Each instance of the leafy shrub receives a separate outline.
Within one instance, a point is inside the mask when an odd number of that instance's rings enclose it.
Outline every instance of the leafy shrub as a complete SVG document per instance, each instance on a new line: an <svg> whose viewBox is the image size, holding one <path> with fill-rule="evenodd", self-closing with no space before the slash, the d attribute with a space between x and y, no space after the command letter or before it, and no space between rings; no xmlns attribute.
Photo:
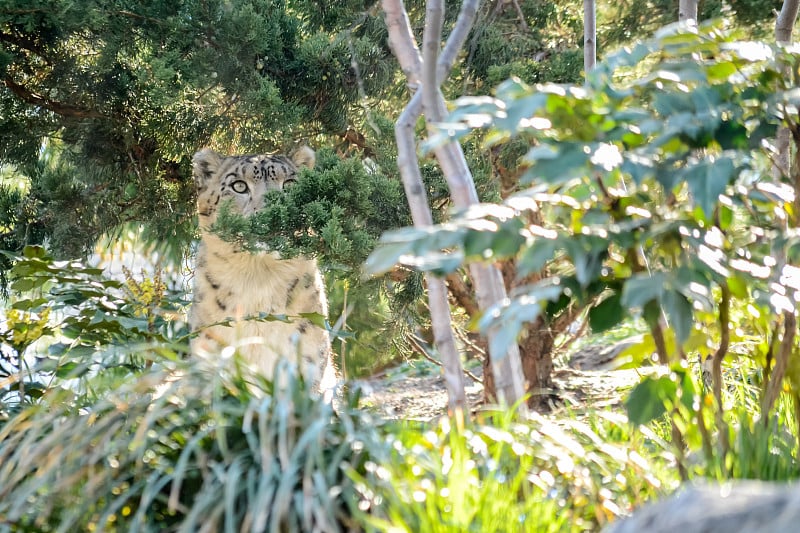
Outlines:
<svg viewBox="0 0 800 533"><path fill-rule="evenodd" d="M569 306L588 307L588 320L593 332L603 332L630 318L642 317L649 329L636 346L624 352L621 364L636 366L650 363L652 355L669 368L665 375L645 379L628 404L631 420L640 425L669 415L676 452L682 455L687 430L699 432L710 464L722 465L726 476L732 474L730 427L749 428L729 407L721 378L723 361L746 358L760 365L756 383L761 424L769 428L775 402L784 390L800 406L796 361L798 301L800 297L799 178L796 169L776 169L774 139L780 126L789 128L798 144L797 90L784 72L800 63L796 49L738 40L717 20L692 29L677 24L663 29L653 38L607 56L581 86L540 85L531 87L513 78L498 86L495 97L462 98L434 143L465 136L479 128L490 146L504 146L510 139L527 141L530 149L520 162L526 169L521 181L527 188L499 203L477 205L447 223L424 229L406 228L386 233L366 264L377 273L399 262L415 270L446 274L471 261L514 259L519 276L538 275L536 282L520 287L476 322L483 331L494 328L497 353L517 339L525 324ZM685 361L710 360L714 396L701 395L693 384ZM795 417L781 417L789 433L798 438ZM757 444L767 433L751 432Z"/></svg>
<svg viewBox="0 0 800 533"><path fill-rule="evenodd" d="M143 367L148 360L158 359L159 348L184 341L188 333L183 320L185 302L182 294L167 288L159 270L151 277L140 278L128 271L124 282L103 275L102 269L91 267L77 261L56 261L41 247L28 246L21 255L3 254L14 264L9 272L13 297L5 311L7 320L0 332L0 378L8 378L0 381L0 413L19 403L37 399L46 388L102 371L109 377L114 372L121 378ZM159 353L174 357L169 350Z"/></svg>

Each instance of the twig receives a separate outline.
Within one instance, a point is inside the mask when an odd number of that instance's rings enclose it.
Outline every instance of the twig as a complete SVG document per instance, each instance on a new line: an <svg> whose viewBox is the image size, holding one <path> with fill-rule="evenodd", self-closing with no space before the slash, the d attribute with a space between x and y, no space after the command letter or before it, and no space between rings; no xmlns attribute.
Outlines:
<svg viewBox="0 0 800 533"><path fill-rule="evenodd" d="M529 32L530 29L525 20L524 13L523 13L519 4L517 0L511 0L511 2L516 11L520 21L520 25L525 32Z"/></svg>
<svg viewBox="0 0 800 533"><path fill-rule="evenodd" d="M440 367L443 367L442 362L436 359L430 355L423 344L428 344L424 340L413 334L409 336L409 340L413 348L428 361L435 364ZM463 370L464 374L474 381L479 383L483 383L483 380L465 368Z"/></svg>
<svg viewBox="0 0 800 533"><path fill-rule="evenodd" d="M727 280L720 284L721 292L721 298L719 306L719 318L721 334L720 344L713 356L712 361L712 383L715 400L717 405L716 416L716 420L720 437L719 443L720 447L720 457L723 461L728 452L728 429L724 419L724 410L722 398L722 377L721 364L729 348L730 334L729 320L731 295Z"/></svg>

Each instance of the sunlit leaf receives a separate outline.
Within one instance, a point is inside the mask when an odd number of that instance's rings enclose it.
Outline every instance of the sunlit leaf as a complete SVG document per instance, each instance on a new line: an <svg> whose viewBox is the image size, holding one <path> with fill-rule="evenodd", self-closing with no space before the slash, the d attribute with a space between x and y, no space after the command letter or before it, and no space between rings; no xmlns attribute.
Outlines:
<svg viewBox="0 0 800 533"><path fill-rule="evenodd" d="M625 405L629 420L634 424L641 425L646 424L666 414L666 403L675 404L677 389L676 383L668 376L653 377L647 376L637 385L633 388L625 401Z"/></svg>
<svg viewBox="0 0 800 533"><path fill-rule="evenodd" d="M683 174L696 203L701 207L706 216L711 216L718 202L719 195L723 193L730 182L735 178L738 173L733 161L727 157L721 157L714 160L703 160L689 166Z"/></svg>
<svg viewBox="0 0 800 533"><path fill-rule="evenodd" d="M692 305L686 297L678 291L670 290L663 293L661 297L661 304L668 318L670 326L675 330L677 341L681 344L687 340L690 334L694 324Z"/></svg>
<svg viewBox="0 0 800 533"><path fill-rule="evenodd" d="M660 301L665 289L666 274L662 272L654 272L651 274L639 274L631 277L625 282L621 297L621 304L628 309L635 308L644 308L645 304L652 301Z"/></svg>

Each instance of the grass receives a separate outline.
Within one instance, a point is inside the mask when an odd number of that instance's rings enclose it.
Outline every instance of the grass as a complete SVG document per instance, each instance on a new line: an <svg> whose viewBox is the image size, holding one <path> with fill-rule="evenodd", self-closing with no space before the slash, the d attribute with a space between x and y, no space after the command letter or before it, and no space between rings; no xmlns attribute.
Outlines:
<svg viewBox="0 0 800 533"><path fill-rule="evenodd" d="M167 370L147 369L100 398L79 398L63 389L52 389L37 403L0 425L0 531L352 531L590 531L628 512L634 506L665 490L653 465L630 445L641 443L621 416L597 415L588 423L575 420L550 421L535 415L522 417L510 412L483 413L469 426L447 418L431 424L381 422L356 409L357 393L341 398L336 409L320 400L289 363L282 362L276 370L280 386L253 382L249 376L196 362L179 362Z"/></svg>
<svg viewBox="0 0 800 533"><path fill-rule="evenodd" d="M787 481L798 476L794 410L786 396L766 423L756 417L759 393L754 364L743 358L727 368L725 393L732 451L723 461L713 448L718 439L711 414L705 413L713 450L705 450L696 418L663 416L646 425L635 428L621 411L565 408L547 417L510 411L483 411L467 424L455 416L428 423L383 421L358 408L358 391L345 392L335 407L323 402L288 362L278 364L275 384L254 378L230 363L221 368L202 361L172 361L166 369L149 368L121 379L118 374L101 372L86 378L86 391L106 391L100 395L53 387L32 405L0 423L0 531L242 531L541 532L595 531L625 516L645 502L671 493L680 484L679 461L692 479L752 478ZM673 418L682 432L685 449L671 444ZM697 384L698 403L709 401ZM430 370L425 362L416 371Z"/></svg>
<svg viewBox="0 0 800 533"><path fill-rule="evenodd" d="M243 374L226 372L197 361L167 372L148 370L104 398L79 406L66 390L52 391L52 395L0 426L0 531L240 531L242 527L256 531L337 531L346 529L352 512L347 506L354 501L352 484L344 472L362 469L367 453L359 434L364 426L368 437L377 425L365 414L352 410L355 398L345 398L338 412L318 397L288 362L276 367L277 385L247 382Z"/></svg>
<svg viewBox="0 0 800 533"><path fill-rule="evenodd" d="M357 488L366 504L359 507L368 531L417 532L594 531L625 514L648 498L663 493L665 486L653 472L657 470L665 477L670 477L667 467L653 465L629 446L634 441L623 417L592 417L589 423L566 419L557 423L536 415L521 417L508 413L485 413L474 423L464 427L451 418L429 426L401 425L387 436L392 454L382 463L367 462L366 475L357 477Z"/></svg>

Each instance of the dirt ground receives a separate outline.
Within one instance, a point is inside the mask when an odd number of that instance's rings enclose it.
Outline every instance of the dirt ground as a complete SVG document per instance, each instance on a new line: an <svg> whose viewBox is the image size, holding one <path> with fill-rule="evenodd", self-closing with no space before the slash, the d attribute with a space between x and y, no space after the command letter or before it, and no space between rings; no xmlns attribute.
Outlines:
<svg viewBox="0 0 800 533"><path fill-rule="evenodd" d="M363 388L362 405L388 418L419 420L429 420L445 414L447 409L447 394L444 381L438 368L427 363L407 364L391 369L357 383ZM557 406L574 407L590 406L595 409L620 405L627 390L639 382L642 376L639 370L605 370L608 357L583 351L573 355L568 363L561 363L554 371L555 390L553 391ZM473 410L480 408L483 402L483 386L479 381L466 377L466 394ZM471 372L480 379L480 369Z"/></svg>

